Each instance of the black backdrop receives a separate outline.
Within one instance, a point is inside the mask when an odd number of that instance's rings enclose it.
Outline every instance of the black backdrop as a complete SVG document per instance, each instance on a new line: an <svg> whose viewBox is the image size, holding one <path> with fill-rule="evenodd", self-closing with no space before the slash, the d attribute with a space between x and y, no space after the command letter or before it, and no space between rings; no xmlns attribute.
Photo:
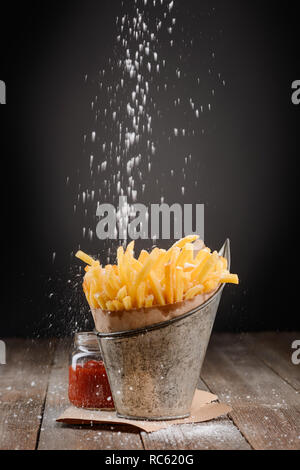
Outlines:
<svg viewBox="0 0 300 470"><path fill-rule="evenodd" d="M82 222L73 215L73 196L66 189L66 179L71 169L80 166L83 156L82 136L88 127L90 95L83 77L105 66L115 39L115 20L120 8L119 0L66 0L53 2L24 1L14 10L8 10L8 4L1 6L1 47L0 78L7 84L7 106L0 106L1 132L1 167L3 220L2 227L2 284L0 337L24 335L55 335L69 333L74 329L90 326L88 313L80 290L74 294L73 286L77 271L69 271L69 266L78 265L69 255L79 244L88 251L99 252L106 249L99 241L90 246L79 238ZM226 288L216 325L217 330L295 329L299 324L298 308L292 307L292 301L296 299L294 270L298 265L297 242L297 197L298 181L296 165L299 148L299 122L300 108L291 104L291 82L300 78L296 2L289 2L284 8L265 2L216 1L213 19L206 13L212 10L212 1L177 0L177 17L189 29L189 20L194 27L222 31L221 39L216 43L218 66L226 80L226 86L218 98L217 109L211 118L209 135L198 144L202 166L198 173L199 185L189 195L189 202L206 204L206 243L217 249L228 235L232 239L233 271L239 273L242 283L238 288L230 286ZM168 202L176 201L178 188L165 178ZM169 163L167 158L155 168L159 174Z"/></svg>

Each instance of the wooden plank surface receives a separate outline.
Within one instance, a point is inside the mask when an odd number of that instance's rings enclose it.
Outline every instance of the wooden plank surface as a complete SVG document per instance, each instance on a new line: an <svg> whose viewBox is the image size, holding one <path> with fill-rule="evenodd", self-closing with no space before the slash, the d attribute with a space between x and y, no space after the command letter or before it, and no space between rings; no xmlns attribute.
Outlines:
<svg viewBox="0 0 300 470"><path fill-rule="evenodd" d="M142 435L146 450L250 450L251 448L242 437L239 431L229 420L222 419L218 419L210 422L191 425L183 425L175 426L147 435Z"/></svg>
<svg viewBox="0 0 300 470"><path fill-rule="evenodd" d="M56 418L69 405L67 395L70 340L52 341L7 340L7 365L0 367L0 449L41 449L127 450L144 449L152 450L237 449L300 449L300 395L299 391L300 367L291 363L291 343L300 337L299 333L261 333L242 335L218 334L213 336L208 351L202 373L203 382L199 384L199 388L208 389L219 396L220 400L234 407L230 419L225 417L208 423L172 427L152 434L140 433L131 427L109 426L84 427L80 426L67 426L56 423Z"/></svg>
<svg viewBox="0 0 300 470"><path fill-rule="evenodd" d="M222 417L218 419L208 422L191 425L179 425L170 427L151 434L141 433L142 439L146 450L250 450L251 448L238 429L228 417ZM200 380L197 387L202 390L210 391L204 382Z"/></svg>
<svg viewBox="0 0 300 470"><path fill-rule="evenodd" d="M7 349L6 365L0 365L0 450L35 450L40 427L50 371L53 358L54 347L53 342L46 341L14 340L5 341Z"/></svg>
<svg viewBox="0 0 300 470"><path fill-rule="evenodd" d="M231 417L236 425L254 449L300 449L300 394L252 352L243 336L223 334L224 335L214 335L211 342L202 372L202 377L212 391L218 395L221 400L233 407Z"/></svg>
<svg viewBox="0 0 300 470"><path fill-rule="evenodd" d="M245 334L244 338L253 353L274 371L279 375L296 390L300 392L300 366L293 364L291 358L294 351L291 346L295 340L300 340L300 332L279 333L271 332L266 333Z"/></svg>
<svg viewBox="0 0 300 470"><path fill-rule="evenodd" d="M68 426L56 423L56 420L60 415L69 405L67 392L68 386L68 374L70 343L68 340L61 340L58 345L55 354L54 363L50 377L48 390L38 447L38 450L110 450L134 450L143 449L143 445L139 433L132 428L116 426L96 426L92 427L76 426Z"/></svg>

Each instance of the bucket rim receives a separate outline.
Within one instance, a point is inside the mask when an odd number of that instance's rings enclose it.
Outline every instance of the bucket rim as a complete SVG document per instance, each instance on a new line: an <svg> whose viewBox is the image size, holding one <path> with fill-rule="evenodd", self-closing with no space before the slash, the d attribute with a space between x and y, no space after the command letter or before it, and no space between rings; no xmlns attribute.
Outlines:
<svg viewBox="0 0 300 470"><path fill-rule="evenodd" d="M169 320L145 327L139 329L123 331L119 332L107 333L102 333L95 330L94 331L98 338L103 339L109 339L122 338L134 336L147 333L155 330L165 328L172 324L180 321L192 315L205 308L214 301L217 296L220 295L225 287L225 283L218 288L218 289L207 301L182 315ZM219 252L220 256L223 256L227 259L229 268L230 269L231 260L230 245L230 241L228 238Z"/></svg>

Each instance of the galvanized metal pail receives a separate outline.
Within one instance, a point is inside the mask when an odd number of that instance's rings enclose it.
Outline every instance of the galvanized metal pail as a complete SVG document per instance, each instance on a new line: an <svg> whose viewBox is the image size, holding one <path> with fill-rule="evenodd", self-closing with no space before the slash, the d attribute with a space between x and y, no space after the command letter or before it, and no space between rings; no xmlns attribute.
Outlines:
<svg viewBox="0 0 300 470"><path fill-rule="evenodd" d="M192 402L195 392L224 286L221 286L215 294L206 302L199 307L181 316L160 324L138 330L107 334L97 333L106 368L118 416L123 418L139 420L168 420L184 418L189 416ZM228 239L219 253L227 259L230 267L230 243Z"/></svg>

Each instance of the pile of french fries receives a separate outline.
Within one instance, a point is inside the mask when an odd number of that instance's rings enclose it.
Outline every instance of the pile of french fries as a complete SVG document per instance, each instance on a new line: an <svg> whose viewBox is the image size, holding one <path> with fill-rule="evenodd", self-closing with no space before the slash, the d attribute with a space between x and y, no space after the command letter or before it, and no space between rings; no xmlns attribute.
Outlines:
<svg viewBox="0 0 300 470"><path fill-rule="evenodd" d="M226 259L206 247L202 249L194 257L194 248L193 243L199 238L195 236L189 236L174 244L168 251L155 247L151 253L142 250L137 260L134 256L134 242L130 243L124 253L123 247L119 247L117 254L117 265L109 265L102 267L100 263L81 251L75 256L87 264L83 287L87 300L91 308L109 311L129 311L133 309L148 308L180 302L191 299L200 294L205 294L215 291L220 284L227 283L239 284L238 276L229 273Z"/></svg>

